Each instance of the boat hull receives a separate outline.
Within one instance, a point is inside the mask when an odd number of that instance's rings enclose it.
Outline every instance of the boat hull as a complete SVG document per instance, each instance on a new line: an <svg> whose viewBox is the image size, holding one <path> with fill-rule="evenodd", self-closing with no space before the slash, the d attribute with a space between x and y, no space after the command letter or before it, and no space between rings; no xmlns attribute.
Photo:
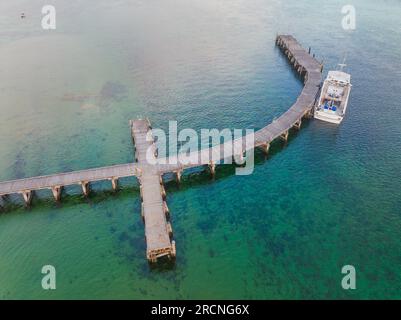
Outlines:
<svg viewBox="0 0 401 320"><path fill-rule="evenodd" d="M343 119L343 117L342 116L334 115L330 115L324 112L319 111L315 110L314 114L314 118L319 120L335 124L340 124Z"/></svg>
<svg viewBox="0 0 401 320"><path fill-rule="evenodd" d="M345 72L339 71L329 71L326 79L323 83L319 99L314 109L314 118L323 121L335 124L340 124L344 117L347 108L350 91L352 86L350 82L351 76Z"/></svg>

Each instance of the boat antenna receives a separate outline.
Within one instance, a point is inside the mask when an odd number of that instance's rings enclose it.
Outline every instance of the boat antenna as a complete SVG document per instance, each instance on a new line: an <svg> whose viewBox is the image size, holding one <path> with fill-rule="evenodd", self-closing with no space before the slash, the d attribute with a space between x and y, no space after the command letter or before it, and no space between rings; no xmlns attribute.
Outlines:
<svg viewBox="0 0 401 320"><path fill-rule="evenodd" d="M342 63L339 63L338 66L340 67L340 71L343 71L343 68L347 66L347 64L345 64L346 59L346 55L345 53L343 59Z"/></svg>

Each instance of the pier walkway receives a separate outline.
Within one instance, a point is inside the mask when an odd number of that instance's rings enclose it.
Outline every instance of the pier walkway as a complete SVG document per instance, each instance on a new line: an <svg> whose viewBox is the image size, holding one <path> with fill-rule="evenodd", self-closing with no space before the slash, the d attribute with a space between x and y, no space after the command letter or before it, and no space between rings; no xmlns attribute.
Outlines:
<svg viewBox="0 0 401 320"><path fill-rule="evenodd" d="M92 182L104 180L110 180L113 189L117 189L117 183L119 178L133 176L137 175L138 169L137 164L131 163L124 164L70 172L35 177L8 181L0 182L0 196L4 196L18 193L22 194L27 204L30 204L32 197L32 191L47 189L52 190L54 196L57 201L60 200L61 192L63 187L71 185L81 185L84 194L88 195L90 188L90 183Z"/></svg>
<svg viewBox="0 0 401 320"><path fill-rule="evenodd" d="M165 201L166 194L160 173L149 170L145 170L137 175L140 185L140 191L142 203L141 208L141 212L145 227L145 235L147 246L147 257L150 262L156 262L159 257L166 256L173 259L176 255L175 242L171 240L173 234L171 223L168 221L169 215L168 207ZM151 127L148 120L130 120L132 136L135 148L135 159L139 164L145 163L149 160L155 162L157 151L153 139Z"/></svg>
<svg viewBox="0 0 401 320"><path fill-rule="evenodd" d="M284 53L293 67L303 80L304 84L303 90L293 105L277 119L254 133L252 144L245 143L247 137L243 137L239 140L231 142L232 148L230 154L224 154L226 145L222 144L206 149L191 153L188 157L192 160L183 164L179 156L171 156L167 158L158 158L150 124L148 120L130 120L131 132L135 147L135 162L126 164L70 172L8 181L0 182L0 198L12 194L21 194L26 204L30 205L34 190L50 189L56 201L60 200L63 187L71 185L81 185L84 196L89 195L91 182L106 180L110 180L113 190L117 189L119 178L135 176L139 179L142 203L142 215L145 225L145 231L147 247L147 257L149 261L154 262L160 257L165 256L172 258L176 255L175 243L172 239L172 227L168 220L169 214L167 205L165 201L165 192L162 181L163 174L174 172L178 181L180 181L183 170L194 167L206 165L210 168L211 174L215 173L216 163L229 157L242 160L245 152L257 147L268 153L272 141L278 138L287 141L290 128L300 129L303 118L312 116L314 107L320 88L323 65L301 46L292 35L279 35L276 39L276 44Z"/></svg>

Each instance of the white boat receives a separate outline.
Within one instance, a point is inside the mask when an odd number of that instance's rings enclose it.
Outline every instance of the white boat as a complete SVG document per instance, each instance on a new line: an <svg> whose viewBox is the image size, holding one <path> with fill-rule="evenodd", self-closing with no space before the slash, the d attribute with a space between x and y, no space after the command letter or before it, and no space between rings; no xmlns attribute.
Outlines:
<svg viewBox="0 0 401 320"><path fill-rule="evenodd" d="M336 124L340 124L344 117L347 108L351 87L351 78L350 74L346 73L341 70L337 71L329 71L327 77L323 83L321 91L320 97L315 107L314 114L314 118L324 121ZM341 68L345 66L344 64L340 64Z"/></svg>

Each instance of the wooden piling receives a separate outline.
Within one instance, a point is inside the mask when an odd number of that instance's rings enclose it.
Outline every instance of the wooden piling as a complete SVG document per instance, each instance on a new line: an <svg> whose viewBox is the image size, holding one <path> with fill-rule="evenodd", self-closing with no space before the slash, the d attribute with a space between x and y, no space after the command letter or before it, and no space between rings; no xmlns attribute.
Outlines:
<svg viewBox="0 0 401 320"><path fill-rule="evenodd" d="M166 199L166 193L165 189L163 185L161 185L161 192L163 199Z"/></svg>
<svg viewBox="0 0 401 320"><path fill-rule="evenodd" d="M267 143L262 143L259 147L263 152L266 155L268 155L270 147L270 143L266 142Z"/></svg>
<svg viewBox="0 0 401 320"><path fill-rule="evenodd" d="M169 207L168 209L167 202L165 201L163 201L163 210L166 216L166 218L169 218L170 214Z"/></svg>
<svg viewBox="0 0 401 320"><path fill-rule="evenodd" d="M287 129L285 132L280 135L280 139L281 139L285 142L289 141L288 140L289 132Z"/></svg>
<svg viewBox="0 0 401 320"><path fill-rule="evenodd" d="M118 178L113 177L113 178L110 179L112 184L112 188L115 192L118 188Z"/></svg>
<svg viewBox="0 0 401 320"><path fill-rule="evenodd" d="M51 188L52 193L54 198L56 202L59 202L61 198L62 186L55 186Z"/></svg>
<svg viewBox="0 0 401 320"><path fill-rule="evenodd" d="M172 226L170 222L167 222L167 230L170 237L171 239L173 235L173 231Z"/></svg>
<svg viewBox="0 0 401 320"><path fill-rule="evenodd" d="M216 166L214 162L212 161L211 160L208 166L212 177L214 177L215 176Z"/></svg>
<svg viewBox="0 0 401 320"><path fill-rule="evenodd" d="M174 239L172 242L172 246L171 257L174 258L176 257L176 245Z"/></svg>
<svg viewBox="0 0 401 320"><path fill-rule="evenodd" d="M89 196L90 188L90 183L87 181L81 181L81 183L80 183L83 193L84 196L87 197Z"/></svg>
<svg viewBox="0 0 401 320"><path fill-rule="evenodd" d="M182 170L181 172L181 170L177 170L175 173L176 175L176 179L177 183L181 183Z"/></svg>
<svg viewBox="0 0 401 320"><path fill-rule="evenodd" d="M294 128L298 130L302 129L301 128L302 122L302 118L301 118L294 124Z"/></svg>
<svg viewBox="0 0 401 320"><path fill-rule="evenodd" d="M33 193L31 190L25 190L21 192L22 195L26 206L30 206L32 201Z"/></svg>

